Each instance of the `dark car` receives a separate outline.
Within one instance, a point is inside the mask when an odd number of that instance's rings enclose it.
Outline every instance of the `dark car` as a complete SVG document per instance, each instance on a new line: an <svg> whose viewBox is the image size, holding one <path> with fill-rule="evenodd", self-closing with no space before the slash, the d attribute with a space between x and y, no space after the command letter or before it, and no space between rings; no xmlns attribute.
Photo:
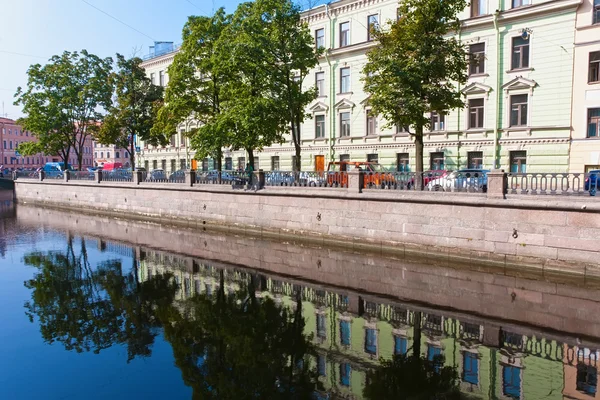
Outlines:
<svg viewBox="0 0 600 400"><path fill-rule="evenodd" d="M162 181L167 180L167 177L163 169L155 169L148 174L147 175L146 180L149 181Z"/></svg>
<svg viewBox="0 0 600 400"><path fill-rule="evenodd" d="M598 178L600 174L600 170L592 170L588 172L589 176L585 179L585 191L589 191L589 192L591 196L595 196L598 188L599 180Z"/></svg>
<svg viewBox="0 0 600 400"><path fill-rule="evenodd" d="M169 179L167 179L171 182L184 182L185 180L185 170L177 170L169 175Z"/></svg>

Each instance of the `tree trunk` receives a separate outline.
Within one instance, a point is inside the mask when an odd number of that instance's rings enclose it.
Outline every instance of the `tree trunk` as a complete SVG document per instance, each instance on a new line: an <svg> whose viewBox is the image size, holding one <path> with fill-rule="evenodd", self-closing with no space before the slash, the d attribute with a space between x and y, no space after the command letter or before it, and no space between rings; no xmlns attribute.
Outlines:
<svg viewBox="0 0 600 400"><path fill-rule="evenodd" d="M414 316L413 323L413 356L416 359L420 359L421 353L421 325L422 313L414 311Z"/></svg>
<svg viewBox="0 0 600 400"><path fill-rule="evenodd" d="M253 149L251 148L247 148L246 150L248 154L248 162L252 169L253 170L255 169L254 162L255 157L254 156ZM243 166L244 168L246 167L244 166Z"/></svg>
<svg viewBox="0 0 600 400"><path fill-rule="evenodd" d="M130 165L132 172L135 172L135 166L134 139L134 135L131 135L130 148L129 154L130 158Z"/></svg>
<svg viewBox="0 0 600 400"><path fill-rule="evenodd" d="M415 127L415 184L416 190L423 190L423 150L424 146L423 141L423 125Z"/></svg>

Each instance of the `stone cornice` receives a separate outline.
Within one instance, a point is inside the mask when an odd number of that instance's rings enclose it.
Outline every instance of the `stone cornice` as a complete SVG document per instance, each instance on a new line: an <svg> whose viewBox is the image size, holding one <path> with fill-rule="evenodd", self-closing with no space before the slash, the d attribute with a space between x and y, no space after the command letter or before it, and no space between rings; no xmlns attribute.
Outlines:
<svg viewBox="0 0 600 400"><path fill-rule="evenodd" d="M178 49L174 51L160 56L143 61L140 65L141 67L145 69L151 67L165 64L169 65L172 63L175 56L179 51L179 49Z"/></svg>
<svg viewBox="0 0 600 400"><path fill-rule="evenodd" d="M341 14L365 8L377 4L390 2L388 0L342 0L329 4L329 12L334 18ZM301 17L301 22L310 24L322 20L327 19L327 5L322 5L302 12Z"/></svg>

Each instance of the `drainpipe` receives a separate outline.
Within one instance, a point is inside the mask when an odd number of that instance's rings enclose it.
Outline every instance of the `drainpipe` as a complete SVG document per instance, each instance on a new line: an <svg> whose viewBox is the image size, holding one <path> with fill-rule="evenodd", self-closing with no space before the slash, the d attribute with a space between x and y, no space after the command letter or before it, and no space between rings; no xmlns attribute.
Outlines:
<svg viewBox="0 0 600 400"><path fill-rule="evenodd" d="M457 132L459 132L457 136L457 139L459 139L462 135L460 134L461 130L461 122L460 113L461 109L459 108L458 107L457 114ZM458 142L457 147L457 170L460 169L460 162L461 158L460 153L461 145L460 140L456 141ZM458 34L458 38L459 44L461 41L462 31L461 27L459 27ZM461 86L460 83L458 83L457 87L459 94L461 90ZM444 128L447 129L446 125ZM468 167L468 165L465 166Z"/></svg>
<svg viewBox="0 0 600 400"><path fill-rule="evenodd" d="M501 97L502 93L500 89L500 80L502 72L500 66L501 68L500 55L500 34L497 22L498 20L499 10L495 11L493 21L496 35L496 63L497 67L496 90L496 98L497 102L496 107L494 131L494 169L499 168L498 152L499 142L498 133L499 135L500 113Z"/></svg>
<svg viewBox="0 0 600 400"><path fill-rule="evenodd" d="M329 51L334 48L334 22L331 16L329 3L325 4L326 10L326 14L330 22L330 44L329 48L325 50L324 54L330 70L330 92L329 99L330 121L329 146L329 162L334 161L335 153L334 145L335 139L336 119L336 115L334 107L335 105L334 98L335 100L335 69L329 57Z"/></svg>

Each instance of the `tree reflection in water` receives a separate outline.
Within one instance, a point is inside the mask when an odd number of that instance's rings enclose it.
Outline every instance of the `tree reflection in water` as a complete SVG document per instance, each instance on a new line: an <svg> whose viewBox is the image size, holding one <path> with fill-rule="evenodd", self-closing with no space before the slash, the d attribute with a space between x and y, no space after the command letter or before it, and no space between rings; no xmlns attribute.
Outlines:
<svg viewBox="0 0 600 400"><path fill-rule="evenodd" d="M149 357L154 340L162 328L165 337L172 345L176 363L181 370L185 384L193 388L194 398L212 399L309 399L317 386L316 372L310 368L310 359L314 353L304 330L301 301L297 302L295 310L280 306L270 299L257 298L253 278L238 291L226 293L223 275L221 271L219 290L212 295L202 294L180 302L175 301L176 285L171 275L157 275L144 282L139 281L135 264L129 273L124 273L120 260L103 262L94 267L90 263L85 242L82 238L77 255L73 238L68 237L66 251L32 252L24 257L24 262L39 269L33 279L25 282L25 286L32 290L31 300L25 304L26 312L32 322L37 317L43 339L48 343L61 342L67 350L99 352L113 345L126 345L129 361L136 357Z"/></svg>

